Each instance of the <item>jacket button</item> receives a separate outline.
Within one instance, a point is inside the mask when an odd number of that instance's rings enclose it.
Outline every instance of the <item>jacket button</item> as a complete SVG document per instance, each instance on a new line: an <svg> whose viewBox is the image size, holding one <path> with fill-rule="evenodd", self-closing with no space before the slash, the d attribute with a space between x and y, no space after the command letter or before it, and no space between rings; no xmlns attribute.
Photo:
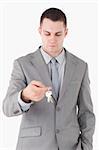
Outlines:
<svg viewBox="0 0 99 150"><path fill-rule="evenodd" d="M59 129L56 129L56 130L57 135L60 131Z"/></svg>
<svg viewBox="0 0 99 150"><path fill-rule="evenodd" d="M60 111L60 107L56 107L56 111Z"/></svg>

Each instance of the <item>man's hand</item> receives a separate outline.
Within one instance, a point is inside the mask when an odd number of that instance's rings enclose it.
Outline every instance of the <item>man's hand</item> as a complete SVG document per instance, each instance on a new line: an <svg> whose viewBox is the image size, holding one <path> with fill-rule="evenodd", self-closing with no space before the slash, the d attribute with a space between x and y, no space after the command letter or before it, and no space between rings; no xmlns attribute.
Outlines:
<svg viewBox="0 0 99 150"><path fill-rule="evenodd" d="M37 102L42 100L44 98L45 94L48 90L48 89L52 87L49 87L45 86L42 82L33 80L33 81L30 82L30 84L28 84L28 86L22 91L21 96L22 100L28 103L29 102L31 101L29 100Z"/></svg>

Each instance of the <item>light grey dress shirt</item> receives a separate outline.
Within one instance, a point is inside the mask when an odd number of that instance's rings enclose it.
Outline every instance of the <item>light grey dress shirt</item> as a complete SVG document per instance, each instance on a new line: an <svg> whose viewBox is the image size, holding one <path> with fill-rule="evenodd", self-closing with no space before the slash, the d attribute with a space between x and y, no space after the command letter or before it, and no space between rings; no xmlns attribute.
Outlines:
<svg viewBox="0 0 99 150"><path fill-rule="evenodd" d="M60 91L63 83L64 70L66 62L66 59L65 54L66 56L65 52L64 47L62 51L57 57L54 58L58 61L57 66L58 64L57 68L58 66L59 79L60 89ZM44 51L42 47L41 47L40 51L41 49L41 53L45 61L45 62L48 66L48 68L50 76L51 76L51 70L50 61L52 58L49 54ZM20 103L21 108L23 111L27 111L33 103L34 102L28 103L22 102L24 101L20 98L21 90L19 93L18 99L19 105Z"/></svg>

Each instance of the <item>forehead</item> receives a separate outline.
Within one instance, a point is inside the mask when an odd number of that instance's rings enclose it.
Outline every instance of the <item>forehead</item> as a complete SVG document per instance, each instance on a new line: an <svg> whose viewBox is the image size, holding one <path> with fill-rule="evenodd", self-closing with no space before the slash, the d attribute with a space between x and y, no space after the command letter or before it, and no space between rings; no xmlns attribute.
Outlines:
<svg viewBox="0 0 99 150"><path fill-rule="evenodd" d="M50 32L53 31L55 32L62 31L65 29L65 26L63 22L61 21L53 21L47 18L44 18L43 23L42 21L41 27L42 29Z"/></svg>

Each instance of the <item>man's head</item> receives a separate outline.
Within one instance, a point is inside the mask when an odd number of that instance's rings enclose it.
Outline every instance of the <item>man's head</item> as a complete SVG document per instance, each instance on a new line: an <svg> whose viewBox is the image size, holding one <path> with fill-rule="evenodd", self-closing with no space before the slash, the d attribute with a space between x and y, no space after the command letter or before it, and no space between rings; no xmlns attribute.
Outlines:
<svg viewBox="0 0 99 150"><path fill-rule="evenodd" d="M65 13L64 15L64 11L63 13L60 9L56 8L50 8L46 10L42 13L40 20L40 26L45 18L52 20L51 21L57 22L55 21L60 21L64 23L65 26L67 26L67 19Z"/></svg>
<svg viewBox="0 0 99 150"><path fill-rule="evenodd" d="M39 33L40 33L42 40L43 48L49 55L53 56L57 56L61 51L63 46L63 42L65 37L67 34L68 29L67 28L67 20L65 15L60 9L56 8L50 8L46 10L45 10L41 16L40 21Z"/></svg>

